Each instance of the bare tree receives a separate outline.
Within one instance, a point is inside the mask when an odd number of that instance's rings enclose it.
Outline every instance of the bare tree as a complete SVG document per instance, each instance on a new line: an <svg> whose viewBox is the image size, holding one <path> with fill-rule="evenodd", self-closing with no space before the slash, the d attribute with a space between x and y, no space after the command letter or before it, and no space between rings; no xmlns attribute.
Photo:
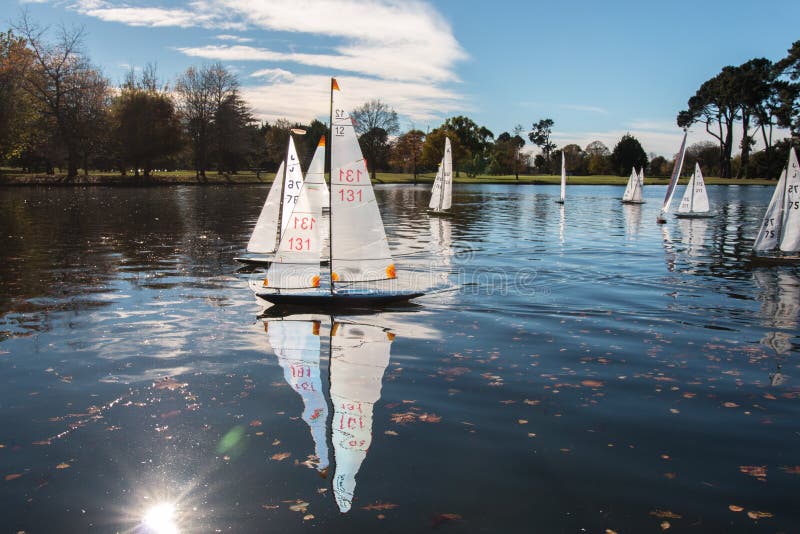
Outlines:
<svg viewBox="0 0 800 534"><path fill-rule="evenodd" d="M371 100L351 112L351 116L355 122L355 127L356 133L360 136L377 128L383 129L389 136L396 134L399 130L398 114L386 104L378 100Z"/></svg>
<svg viewBox="0 0 800 534"><path fill-rule="evenodd" d="M24 77L24 87L38 103L46 115L51 117L55 125L57 140L66 148L67 162L67 179L76 178L79 163L88 164L88 152L94 141L93 133L98 131L91 126L104 110L108 91L108 82L97 69L93 68L81 50L84 29L59 27L56 40L53 44L44 40L48 28L42 28L31 21L25 11L14 27L26 40L33 54L33 64Z"/></svg>

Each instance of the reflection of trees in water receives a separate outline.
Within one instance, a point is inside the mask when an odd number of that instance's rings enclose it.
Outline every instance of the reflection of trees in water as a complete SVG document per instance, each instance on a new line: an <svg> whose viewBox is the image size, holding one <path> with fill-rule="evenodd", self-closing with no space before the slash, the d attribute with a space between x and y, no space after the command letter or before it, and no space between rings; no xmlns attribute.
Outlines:
<svg viewBox="0 0 800 534"><path fill-rule="evenodd" d="M110 301L100 299L97 294L110 292L109 285L122 279L138 287L168 288L181 283L190 283L194 286L202 282L185 280L186 276L206 278L229 272L226 254L233 255L246 240L250 222L241 215L252 211L257 218L261 190L251 195L239 188L189 186L138 188L119 187L55 188L6 188L0 198L0 279L3 289L0 293L0 313L8 322L19 322L18 314L38 314L38 319L25 318L23 329L28 330L46 325L46 315L54 311L78 311L86 308L106 305Z"/></svg>

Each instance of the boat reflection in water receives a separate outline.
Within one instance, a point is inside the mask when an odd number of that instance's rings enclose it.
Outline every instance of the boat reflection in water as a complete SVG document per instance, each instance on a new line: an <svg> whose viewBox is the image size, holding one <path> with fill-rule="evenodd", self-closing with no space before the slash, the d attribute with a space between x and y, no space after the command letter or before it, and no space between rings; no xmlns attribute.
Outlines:
<svg viewBox="0 0 800 534"><path fill-rule="evenodd" d="M639 204L635 204L625 203L622 207L625 225L626 237L629 240L635 240L638 236L640 231L642 218L642 206Z"/></svg>
<svg viewBox="0 0 800 534"><path fill-rule="evenodd" d="M333 493L340 512L350 511L355 491L356 477L371 444L374 405L380 398L383 375L389 363L391 346L394 334L382 327L331 318L332 325L330 329L329 396L334 411L329 426L335 469L332 481ZM328 462L327 431L329 409L322 382L320 368L320 357L322 346L320 339L321 319L309 316L294 315L286 317L264 320L271 345L283 370L286 382L302 396L305 407L302 417L310 429L315 444L316 468L323 475L327 474Z"/></svg>
<svg viewBox="0 0 800 534"><path fill-rule="evenodd" d="M775 371L770 374L770 382L772 386L778 386L784 383L788 378L782 373L782 362L794 347L791 340L796 334L800 309L800 278L791 271L758 270L753 273L755 284L762 291L758 298L760 302L759 316L764 327L774 330L767 332L760 341L762 345L775 353L777 361Z"/></svg>

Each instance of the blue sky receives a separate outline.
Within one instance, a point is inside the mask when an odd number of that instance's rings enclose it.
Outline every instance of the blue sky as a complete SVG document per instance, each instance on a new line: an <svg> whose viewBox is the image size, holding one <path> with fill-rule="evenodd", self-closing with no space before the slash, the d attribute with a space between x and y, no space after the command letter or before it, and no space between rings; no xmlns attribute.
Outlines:
<svg viewBox="0 0 800 534"><path fill-rule="evenodd" d="M583 2L500 1L282 0L4 0L0 15L7 25L18 19L22 9L43 26L82 26L85 30L85 51L116 85L130 68L156 63L159 76L168 83L189 66L219 61L238 74L244 96L260 119L286 118L304 122L328 116L327 77L336 76L353 107L376 97L399 111L402 128L435 128L448 116L466 115L498 135L520 124L526 129L543 117L554 119L553 139L560 146L573 142L583 146L598 138L611 148L626 131L640 139L646 151L669 156L678 148L681 136L674 119L702 82L717 74L724 65L737 65L758 56L778 60L799 36L800 4L797 0L749 1ZM699 126L690 132L690 143L707 139Z"/></svg>

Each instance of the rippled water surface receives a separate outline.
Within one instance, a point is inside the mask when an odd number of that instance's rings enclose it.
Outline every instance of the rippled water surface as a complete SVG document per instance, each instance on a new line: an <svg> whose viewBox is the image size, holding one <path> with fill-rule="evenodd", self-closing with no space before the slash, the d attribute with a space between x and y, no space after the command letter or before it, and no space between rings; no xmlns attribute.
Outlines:
<svg viewBox="0 0 800 534"><path fill-rule="evenodd" d="M143 188L7 188L0 191L0 518L3 532L422 532L662 532L793 532L800 523L800 377L798 339L800 267L751 268L747 257L772 188L709 186L715 219L655 221L664 187L647 186L644 206L621 206L622 187L570 187L565 207L556 204L556 186L456 186L452 216L429 217L427 187L378 186L377 194L402 284L431 289L413 305L336 316L266 312L247 286L256 273L241 271L233 258L242 252L266 194L264 186Z"/></svg>

